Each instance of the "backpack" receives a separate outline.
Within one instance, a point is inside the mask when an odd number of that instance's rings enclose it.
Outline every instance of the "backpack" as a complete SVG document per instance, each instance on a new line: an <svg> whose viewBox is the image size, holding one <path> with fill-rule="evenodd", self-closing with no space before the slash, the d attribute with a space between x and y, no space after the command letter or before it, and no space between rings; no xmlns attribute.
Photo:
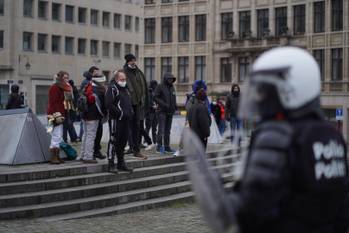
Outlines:
<svg viewBox="0 0 349 233"><path fill-rule="evenodd" d="M81 113L83 113L87 112L88 108L87 98L85 94L85 92L86 86L89 84L87 84L80 90L80 94L77 100L76 106L77 110Z"/></svg>
<svg viewBox="0 0 349 233"><path fill-rule="evenodd" d="M75 160L77 156L77 151L70 145L64 142L61 142L59 145L62 150L66 153L68 161L69 160Z"/></svg>

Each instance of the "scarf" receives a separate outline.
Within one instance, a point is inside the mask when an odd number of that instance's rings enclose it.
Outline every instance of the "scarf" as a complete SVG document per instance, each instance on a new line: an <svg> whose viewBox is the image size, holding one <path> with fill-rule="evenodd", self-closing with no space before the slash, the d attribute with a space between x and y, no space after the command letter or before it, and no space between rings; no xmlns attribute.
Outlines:
<svg viewBox="0 0 349 233"><path fill-rule="evenodd" d="M64 102L63 102L65 110L69 111L70 110L74 110L75 112L75 107L73 102L74 100L73 90L72 86L61 77L56 77L56 81L55 83L58 87L64 91Z"/></svg>

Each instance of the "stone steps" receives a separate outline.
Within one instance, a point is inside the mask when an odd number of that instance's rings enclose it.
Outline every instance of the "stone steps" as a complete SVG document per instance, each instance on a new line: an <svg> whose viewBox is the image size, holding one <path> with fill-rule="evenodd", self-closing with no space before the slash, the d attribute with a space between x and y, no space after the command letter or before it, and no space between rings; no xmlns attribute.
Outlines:
<svg viewBox="0 0 349 233"><path fill-rule="evenodd" d="M136 169L133 173L127 173L113 174L104 172L107 164L82 165L72 166L66 169L60 168L49 170L42 169L34 171L34 176L27 171L20 172L19 178L15 178L15 173L1 174L0 175L13 182L0 183L0 219L35 218L43 218L47 220L78 218L98 215L127 212L164 205L180 200L192 200L191 187L183 156L173 157L163 156L144 161L135 160L127 162ZM231 170L238 156L230 151L223 156L212 153L208 154L208 159L214 169L222 173L224 182L233 182Z"/></svg>

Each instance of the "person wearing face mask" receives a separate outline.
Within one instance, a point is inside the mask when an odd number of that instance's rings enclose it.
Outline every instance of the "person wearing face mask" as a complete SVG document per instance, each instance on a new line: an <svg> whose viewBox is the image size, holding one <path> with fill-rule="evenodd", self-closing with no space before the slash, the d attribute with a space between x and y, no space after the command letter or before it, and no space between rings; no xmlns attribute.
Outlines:
<svg viewBox="0 0 349 233"><path fill-rule="evenodd" d="M133 114L133 110L132 105L131 96L127 87L126 76L123 70L119 70L114 73L114 78L107 89L105 96L105 105L107 110L109 114L109 121L110 139L108 145L108 171L114 173L121 171L132 172L132 169L128 168L125 163L124 156L124 149L127 142L130 124ZM115 167L114 158L116 154L117 160L117 167Z"/></svg>
<svg viewBox="0 0 349 233"><path fill-rule="evenodd" d="M237 114L239 105L240 93L240 88L238 84L233 84L231 90L231 92L227 97L225 109L225 119L229 121L230 122L231 136L231 141L233 141L233 138L237 131L238 130L239 130L241 125L241 121L238 119Z"/></svg>
<svg viewBox="0 0 349 233"><path fill-rule="evenodd" d="M141 119L143 121L146 102L147 97L148 89L145 77L142 71L137 67L136 62L136 57L132 54L126 54L125 57L126 63L124 66L124 73L126 74L126 78L129 91L131 96L132 106L134 114L131 120L132 142L132 146L133 156L139 158L144 159L148 157L140 153L140 133Z"/></svg>
<svg viewBox="0 0 349 233"><path fill-rule="evenodd" d="M173 115L177 109L176 99L176 95L175 90L173 84L177 79L170 73L165 73L163 79L162 83L156 87L154 95L154 99L158 106L158 119L159 123L158 127L157 144L156 152L163 154L165 153L168 154L173 154L176 152L170 148L170 134L172 122Z"/></svg>

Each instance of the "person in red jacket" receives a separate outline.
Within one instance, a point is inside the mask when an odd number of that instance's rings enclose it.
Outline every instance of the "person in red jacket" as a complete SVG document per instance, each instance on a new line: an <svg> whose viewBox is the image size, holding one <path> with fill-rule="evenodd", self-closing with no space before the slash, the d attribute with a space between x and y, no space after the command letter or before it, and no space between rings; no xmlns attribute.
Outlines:
<svg viewBox="0 0 349 233"><path fill-rule="evenodd" d="M47 114L48 119L49 123L53 125L53 129L51 133L51 140L50 149L51 155L50 164L59 164L65 162L59 158L59 145L63 140L63 126L62 124L64 120L66 110L70 105L70 97L72 92L72 88L68 82L68 73L64 71L60 71L55 77L55 83L50 87L49 92L49 96Z"/></svg>

